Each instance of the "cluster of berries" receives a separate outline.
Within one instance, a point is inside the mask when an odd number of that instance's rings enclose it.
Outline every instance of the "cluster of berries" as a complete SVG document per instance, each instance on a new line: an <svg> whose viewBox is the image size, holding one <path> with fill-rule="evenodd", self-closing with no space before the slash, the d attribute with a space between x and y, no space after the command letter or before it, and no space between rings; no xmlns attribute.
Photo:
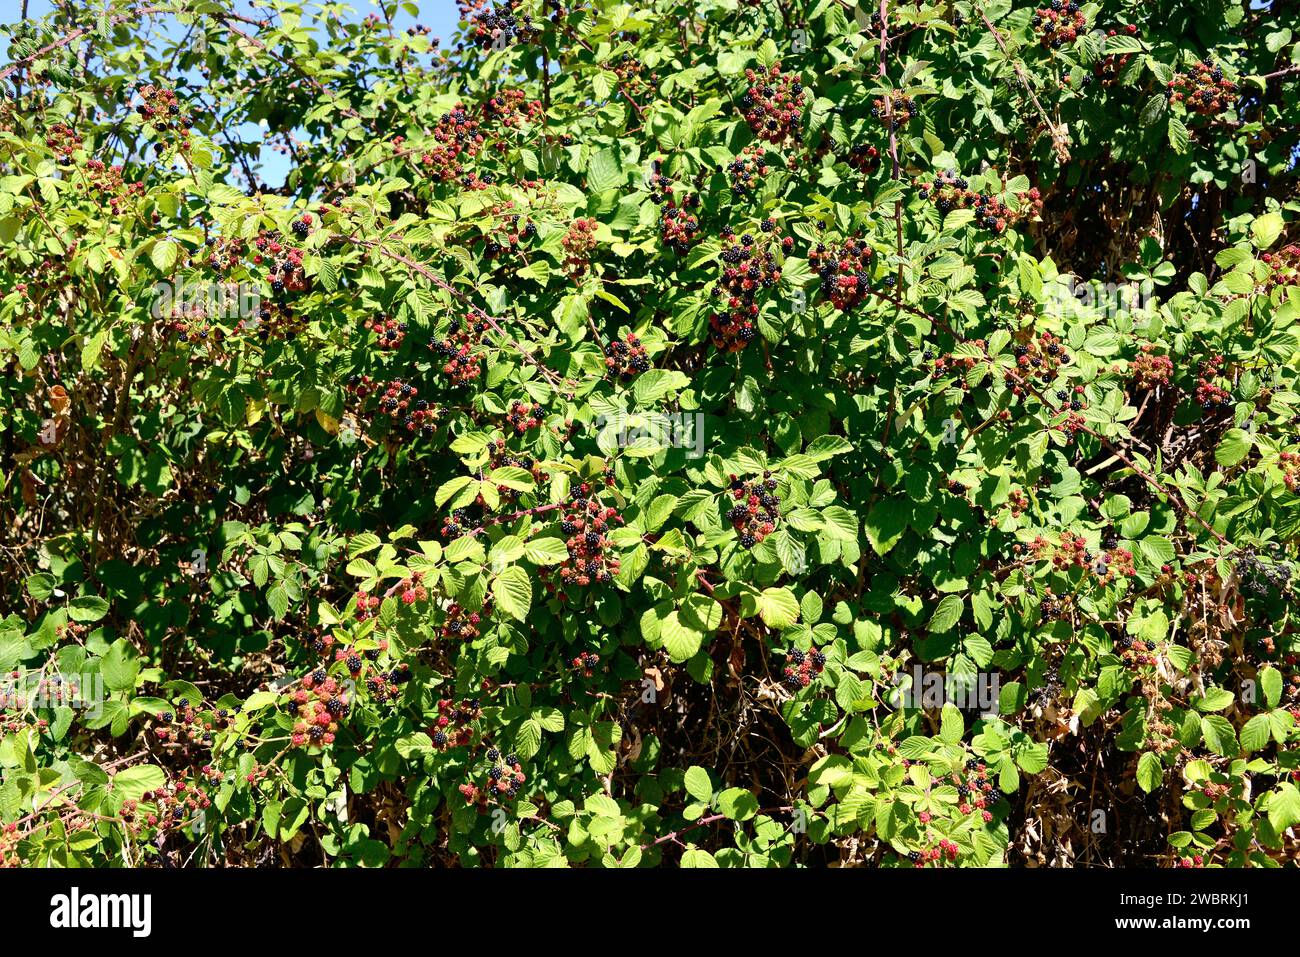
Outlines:
<svg viewBox="0 0 1300 957"><path fill-rule="evenodd" d="M918 112L912 98L900 92L894 91L873 100L871 115L874 119L878 119L889 129L897 129L905 126L917 116Z"/></svg>
<svg viewBox="0 0 1300 957"><path fill-rule="evenodd" d="M1044 596L1040 603L1039 610L1042 619L1046 621L1063 619L1068 616L1073 604L1071 595L1057 596L1050 587L1045 590Z"/></svg>
<svg viewBox="0 0 1300 957"><path fill-rule="evenodd" d="M365 661L376 662L382 654L388 651L390 645L386 639L379 639L376 643L376 647L363 651L359 651L354 647L345 647L336 650L334 656L336 661L342 662L354 678L361 672ZM401 587L408 587L405 581Z"/></svg>
<svg viewBox="0 0 1300 957"><path fill-rule="evenodd" d="M1157 659L1153 653L1157 648L1155 641L1145 641L1134 638L1130 635L1125 635L1119 640L1120 656L1127 664L1136 666L1145 665L1154 667L1157 663Z"/></svg>
<svg viewBox="0 0 1300 957"><path fill-rule="evenodd" d="M475 532L482 527L482 522L471 514L469 507L455 508L443 521L440 531L443 536L448 539L454 539Z"/></svg>
<svg viewBox="0 0 1300 957"><path fill-rule="evenodd" d="M378 338L377 346L382 349L397 349L404 340L408 328L407 324L388 317L379 316L369 321L364 325L367 329L375 333Z"/></svg>
<svg viewBox="0 0 1300 957"><path fill-rule="evenodd" d="M658 173L656 164L656 172L650 177L651 200L662 207L660 217L661 243L679 255L684 255L696 241L700 227L698 218L688 210L698 207L698 197L689 194L679 202L673 198L673 184L668 178Z"/></svg>
<svg viewBox="0 0 1300 957"><path fill-rule="evenodd" d="M541 32L533 25L530 14L518 14L519 0L507 0L503 3L489 5L489 0L457 0L460 18L467 24L466 38L478 47L499 50L504 49L514 42L527 43L534 41Z"/></svg>
<svg viewBox="0 0 1300 957"><path fill-rule="evenodd" d="M136 106L136 112L158 132L175 131L183 138L182 149L189 144L185 141L189 134L190 118L183 113L178 97L173 90L157 87L152 84L146 84L138 90L143 101Z"/></svg>
<svg viewBox="0 0 1300 957"><path fill-rule="evenodd" d="M867 296L871 281L870 263L875 251L858 237L850 237L838 246L820 243L807 254L810 268L819 276L821 292L838 310L847 311L859 305Z"/></svg>
<svg viewBox="0 0 1300 957"><path fill-rule="evenodd" d="M1062 534L1059 546L1054 544L1041 535L1036 536L1029 546L1035 560L1050 560L1054 569L1062 571L1072 567L1087 569L1106 584L1120 577L1132 576L1135 572L1132 551L1117 547L1113 543L1095 555L1089 549L1084 537L1067 531Z"/></svg>
<svg viewBox="0 0 1300 957"><path fill-rule="evenodd" d="M970 189L969 182L954 171L941 171L933 181L922 181L917 184L920 197L933 203L942 216L958 208L970 209L974 212L976 225L1001 235L1010 224L1027 216L1040 215L1042 206L1041 192L1036 188L1015 194L1022 207L1020 211L1013 210L1001 200L988 194Z"/></svg>
<svg viewBox="0 0 1300 957"><path fill-rule="evenodd" d="M1275 253L1265 252L1260 255L1259 260L1270 268L1270 274L1265 282L1266 288L1271 289L1281 286L1300 285L1300 245L1290 244Z"/></svg>
<svg viewBox="0 0 1300 957"><path fill-rule="evenodd" d="M560 528L566 539L568 557L560 564L559 577L564 585L588 586L594 583L608 583L620 568L619 559L609 553L611 544L607 536L612 527L623 524L624 520L615 508L603 504L589 483L585 482L579 485L564 508Z"/></svg>
<svg viewBox="0 0 1300 957"><path fill-rule="evenodd" d="M489 232L475 239L482 242L485 257L489 259L518 255L525 240L530 240L537 235L537 226L532 222L514 211L515 203L512 199L493 207L488 211L488 215L495 217L496 221Z"/></svg>
<svg viewBox="0 0 1300 957"><path fill-rule="evenodd" d="M1138 356L1129 364L1129 371L1134 385L1138 388L1147 390L1159 387L1166 387L1171 383L1174 367L1171 357L1155 354L1155 343L1144 343L1140 346Z"/></svg>
<svg viewBox="0 0 1300 957"><path fill-rule="evenodd" d="M525 93L518 89L506 89L500 91L484 102L483 109L484 118L502 127L517 129L544 117L544 106L540 100L528 100Z"/></svg>
<svg viewBox="0 0 1300 957"><path fill-rule="evenodd" d="M334 636L318 627L311 629L300 641L318 655L328 655L334 643ZM359 592L358 599L365 594Z"/></svg>
<svg viewBox="0 0 1300 957"><path fill-rule="evenodd" d="M1028 510L1030 506L1030 501L1026 493L1021 489L1013 489L1009 492L1005 506L1010 511L1012 518L1018 518ZM1016 545L1017 550L1021 547Z"/></svg>
<svg viewBox="0 0 1300 957"><path fill-rule="evenodd" d="M343 688L337 680L330 676L322 669L318 669L303 679L302 685L292 696L297 709L297 719L290 739L295 747L327 745L333 743L339 726L338 721L349 711L349 705Z"/></svg>
<svg viewBox="0 0 1300 957"><path fill-rule="evenodd" d="M563 268L568 276L577 279L585 275L589 265L591 252L597 245L595 234L598 223L595 218L585 217L574 221L566 232L561 242L564 253Z"/></svg>
<svg viewBox="0 0 1300 957"><path fill-rule="evenodd" d="M468 783L460 785L459 790L469 804L478 804L485 807L489 798L504 799L514 798L526 780L526 776L516 755L509 754L502 757L498 749L491 747L486 752L488 759L492 763L487 773L487 781L483 787Z"/></svg>
<svg viewBox="0 0 1300 957"><path fill-rule="evenodd" d="M485 600L481 611L471 611L454 602L449 605L446 612L446 618L441 629L441 638L465 642L470 642L479 637L481 625L491 613L491 602Z"/></svg>
<svg viewBox="0 0 1300 957"><path fill-rule="evenodd" d="M262 230L255 242L257 252L253 256L254 263L259 265L270 259L268 277L272 291L278 296L286 291L295 292L303 291L307 286L307 279L303 267L303 253L301 249L287 247Z"/></svg>
<svg viewBox="0 0 1300 957"><path fill-rule="evenodd" d="M991 823L993 817L987 809L1002 799L1004 795L994 784L990 778L987 765L978 759L972 758L966 762L962 771L953 774L950 779L951 784L957 789L960 802L959 809L963 814L981 812L984 823Z"/></svg>
<svg viewBox="0 0 1300 957"><path fill-rule="evenodd" d="M1095 65L1093 74L1085 76L1085 82L1091 79L1093 75L1105 86L1112 85L1127 67L1132 57L1131 53L1110 54L1100 59ZM1139 28L1132 24L1108 27L1104 30L1105 37L1114 37L1119 35L1136 36Z"/></svg>
<svg viewBox="0 0 1300 957"><path fill-rule="evenodd" d="M624 338L611 341L605 351L605 363L609 373L624 380L628 380L650 368L649 360L644 346L634 333L628 333Z"/></svg>
<svg viewBox="0 0 1300 957"><path fill-rule="evenodd" d="M1081 413L1086 407L1083 397L1085 392L1085 387L1077 384L1072 391L1065 389L1058 389L1055 394L1057 399L1062 403L1059 411L1066 413L1066 419L1054 425L1055 430L1068 433L1072 437L1087 427L1087 419Z"/></svg>
<svg viewBox="0 0 1300 957"><path fill-rule="evenodd" d="M1239 582L1239 587L1243 592L1260 597L1267 597L1275 591L1284 592L1288 588L1293 572L1291 564L1287 562L1264 559L1252 551L1248 552L1236 562L1235 569Z"/></svg>
<svg viewBox="0 0 1300 957"><path fill-rule="evenodd" d="M85 163L86 182L89 187L107 197L110 211L116 215L122 214L129 200L143 196L146 190L145 183L139 182L125 183L123 179L123 169L121 165L107 165L97 159L90 159Z"/></svg>
<svg viewBox="0 0 1300 957"><path fill-rule="evenodd" d="M794 75L782 73L780 63L774 63L766 70L746 69L748 88L738 102L744 117L754 135L759 139L775 144L781 144L791 138L798 139L799 126L805 93L801 79Z"/></svg>
<svg viewBox="0 0 1300 957"><path fill-rule="evenodd" d="M440 750L467 745L472 741L474 732L473 723L482 716L481 702L477 699L463 699L458 702L451 699L440 699L437 704L438 715L429 733L433 746Z"/></svg>
<svg viewBox="0 0 1300 957"><path fill-rule="evenodd" d="M617 76L621 90L631 98L636 98L652 89L659 79L653 71L647 71L642 63L630 53L625 53L610 66L610 70Z"/></svg>
<svg viewBox="0 0 1300 957"><path fill-rule="evenodd" d="M82 138L72 127L63 123L54 123L50 127L45 140L46 146L56 154L59 162L66 165L73 163L73 154L82 147Z"/></svg>
<svg viewBox="0 0 1300 957"><path fill-rule="evenodd" d="M1006 386L1017 396L1022 396L1030 391L1030 384L1036 381L1045 384L1054 381L1060 373L1061 367L1070 363L1073 359L1058 337L1049 332L1044 332L1035 338L1029 338L1013 347L1012 353L1016 361L1015 367L1006 371L1004 378Z"/></svg>
<svg viewBox="0 0 1300 957"><path fill-rule="evenodd" d="M428 599L429 595L428 589L422 584L423 573L416 571L406 578L402 579L396 587L397 593L400 601L408 606Z"/></svg>
<svg viewBox="0 0 1300 957"><path fill-rule="evenodd" d="M481 121L462 103L457 103L453 109L439 118L431 133L432 145L425 147L421 152L419 161L429 175L439 182L446 183L458 180L463 173L465 164L475 158L484 146L485 136L481 129ZM402 141L394 141L400 147Z"/></svg>
<svg viewBox="0 0 1300 957"><path fill-rule="evenodd" d="M593 676L595 667L599 665L600 659L599 655L592 652L584 651L570 660L570 665L574 671L580 673L582 677L589 678Z"/></svg>
<svg viewBox="0 0 1300 957"><path fill-rule="evenodd" d="M965 390L970 389L966 374L980 362L979 357L966 355L959 356L951 353L936 356L933 350L926 350L923 354L923 359L931 363L936 383L942 385L948 376L952 377L948 385Z"/></svg>
<svg viewBox="0 0 1300 957"><path fill-rule="evenodd" d="M18 851L18 846L22 836L19 832L17 823L9 823L0 828L0 868L17 868L22 866L22 861Z"/></svg>
<svg viewBox="0 0 1300 957"><path fill-rule="evenodd" d="M1235 100L1238 92L1237 84L1225 78L1222 69L1211 62L1199 62L1190 70L1177 74L1169 81L1167 92L1174 102L1183 102L1189 110L1202 115L1212 116L1217 114Z"/></svg>
<svg viewBox="0 0 1300 957"><path fill-rule="evenodd" d="M155 733L160 741L169 741L185 745L198 745L207 746L212 744L215 724L212 715L202 714L183 697L176 702L177 712L165 712L159 715L159 720L165 724L177 726L156 728ZM228 722L228 713L216 715L217 720L224 724Z"/></svg>
<svg viewBox="0 0 1300 957"><path fill-rule="evenodd" d="M387 672L377 672L368 676L365 683L368 691L375 702L380 703L397 701L401 695L401 685L409 681L411 677L410 666L403 662L398 664Z"/></svg>
<svg viewBox="0 0 1300 957"><path fill-rule="evenodd" d="M144 792L139 800L128 809L125 802L123 808L123 821L134 829L141 827L178 830L184 828L195 816L207 810L211 804L209 796L195 783L186 780L184 775L159 788ZM144 809L141 804L153 806Z"/></svg>
<svg viewBox="0 0 1300 957"><path fill-rule="evenodd" d="M224 331L206 320L201 306L186 307L178 305L173 308L164 325L164 332L179 342L194 345L217 343L224 339Z"/></svg>
<svg viewBox="0 0 1300 957"><path fill-rule="evenodd" d="M549 474L541 468L541 462L529 455L508 449L504 439L498 438L489 443L489 468L494 469L507 466L520 468L530 472L535 483L541 485L549 480ZM520 493L516 490L502 485L497 489L503 500L514 501Z"/></svg>
<svg viewBox="0 0 1300 957"><path fill-rule="evenodd" d="M377 595L372 595L363 590L358 592L355 596L356 602L356 621L363 622L369 620L377 614L382 603L382 598Z"/></svg>
<svg viewBox="0 0 1300 957"><path fill-rule="evenodd" d="M710 336L715 347L724 352L737 352L743 350L756 334L755 322L759 314L758 293L777 284L781 275L781 265L776 249L788 254L793 245L793 238L773 235L776 220L769 218L761 224L761 236L744 233L738 241L731 229L724 229L721 237L724 243L720 256L723 264L723 274L714 288L714 297L724 301L724 307L710 316Z"/></svg>
<svg viewBox="0 0 1300 957"><path fill-rule="evenodd" d="M747 145L736 158L726 165L730 190L739 197L751 197L770 173L770 168L767 162L765 150L760 143Z"/></svg>
<svg viewBox="0 0 1300 957"><path fill-rule="evenodd" d="M466 320L455 319L451 322L446 338L432 340L429 347L436 355L445 360L441 368L442 372L450 378L453 385L464 385L478 378L482 370L482 356L476 351L490 326L485 316L478 310L472 308Z"/></svg>
<svg viewBox="0 0 1300 957"><path fill-rule="evenodd" d="M530 429L537 428L543 423L539 414L540 408L537 404L514 400L509 407L506 418L508 423L516 433L522 435Z"/></svg>
<svg viewBox="0 0 1300 957"><path fill-rule="evenodd" d="M774 531L779 515L780 497L775 494L779 483L770 471L764 471L761 479L743 481L733 474L729 477L732 496L736 503L727 513L727 517L738 534L741 547L751 549Z"/></svg>
<svg viewBox="0 0 1300 957"><path fill-rule="evenodd" d="M1202 366L1195 395L1196 400L1206 415L1232 408L1232 398L1230 393L1216 384L1214 380L1221 372L1225 359L1220 353L1211 357Z"/></svg>
<svg viewBox="0 0 1300 957"><path fill-rule="evenodd" d="M881 166L881 156L876 146L858 142L852 145L849 149L845 160L850 167L858 172L868 175L875 173Z"/></svg>
<svg viewBox="0 0 1300 957"><path fill-rule="evenodd" d="M955 843L945 838L940 840L937 846L929 848L924 851L912 851L907 854L908 861L918 868L923 868L929 863L942 864L945 860L949 862L955 861L959 854L959 848ZM928 818L928 812L922 812L922 818Z"/></svg>
<svg viewBox="0 0 1300 957"><path fill-rule="evenodd" d="M238 237L216 239L208 249L207 264L212 270L219 272L228 272L236 268L243 263L248 251L247 243Z"/></svg>
<svg viewBox="0 0 1300 957"><path fill-rule="evenodd" d="M387 416L393 428L402 430L408 435L431 436L436 429L437 409L430 406L427 400L418 398L416 387L399 379L386 382L374 382L369 375L354 375L348 380L347 389L360 400L365 400L372 396L377 396L374 412Z"/></svg>
<svg viewBox="0 0 1300 957"><path fill-rule="evenodd" d="M1073 42L1087 31L1087 22L1079 4L1071 0L1052 0L1048 8L1035 10L1031 21L1034 28L1039 34L1043 46L1054 50Z"/></svg>
<svg viewBox="0 0 1300 957"><path fill-rule="evenodd" d="M814 647L807 652L794 648L786 652L787 663L783 669L783 681L787 686L796 691L809 686L814 679L823 672L827 658L822 651Z"/></svg>
<svg viewBox="0 0 1300 957"><path fill-rule="evenodd" d="M1283 472L1283 478L1286 488L1294 494L1300 494L1300 454L1289 452L1282 452L1279 456L1279 466Z"/></svg>

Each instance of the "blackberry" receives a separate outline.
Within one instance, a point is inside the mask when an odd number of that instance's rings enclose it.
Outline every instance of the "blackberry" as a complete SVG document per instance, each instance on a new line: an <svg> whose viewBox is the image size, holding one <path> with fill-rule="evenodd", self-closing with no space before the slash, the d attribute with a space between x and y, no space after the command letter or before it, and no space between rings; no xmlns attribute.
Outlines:
<svg viewBox="0 0 1300 957"><path fill-rule="evenodd" d="M802 665L805 660L805 656L804 652L798 649L792 649L786 654L790 661L797 665Z"/></svg>
<svg viewBox="0 0 1300 957"><path fill-rule="evenodd" d="M824 666L826 662L826 656L819 650L813 650L809 657L813 664L818 667Z"/></svg>
<svg viewBox="0 0 1300 957"><path fill-rule="evenodd" d="M519 763L519 759L515 753L508 753L505 758L505 764L511 767L513 767Z"/></svg>
<svg viewBox="0 0 1300 957"><path fill-rule="evenodd" d="M912 863L918 863L921 859L921 854L917 851L909 851L906 858Z"/></svg>
<svg viewBox="0 0 1300 957"><path fill-rule="evenodd" d="M363 661L360 655L353 653L346 656L345 663L350 672L355 673L360 671L363 665Z"/></svg>
<svg viewBox="0 0 1300 957"><path fill-rule="evenodd" d="M435 746L440 748L445 746L448 742L448 737L446 733L440 730L434 733L432 737L432 741Z"/></svg>
<svg viewBox="0 0 1300 957"><path fill-rule="evenodd" d="M755 536L747 532L740 536L740 544L743 548L750 549L756 544L756 540Z"/></svg>

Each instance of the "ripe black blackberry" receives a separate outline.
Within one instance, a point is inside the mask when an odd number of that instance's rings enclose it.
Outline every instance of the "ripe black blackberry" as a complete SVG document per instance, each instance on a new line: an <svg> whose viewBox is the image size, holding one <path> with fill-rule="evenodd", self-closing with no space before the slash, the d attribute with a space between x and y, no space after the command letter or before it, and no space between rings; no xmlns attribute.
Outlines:
<svg viewBox="0 0 1300 957"><path fill-rule="evenodd" d="M489 747L486 752L486 756L489 761L496 762L500 759L500 751L495 747Z"/></svg>
<svg viewBox="0 0 1300 957"><path fill-rule="evenodd" d="M519 759L515 753L510 753L506 755L504 763L509 767L513 767L519 764Z"/></svg>
<svg viewBox="0 0 1300 957"><path fill-rule="evenodd" d="M345 658L345 663L349 671L355 674L360 671L363 665L363 660L359 654L351 653Z"/></svg>
<svg viewBox="0 0 1300 957"><path fill-rule="evenodd" d="M909 851L906 858L912 863L918 863L921 859L922 855L917 851Z"/></svg>
<svg viewBox="0 0 1300 957"><path fill-rule="evenodd" d="M432 741L435 746L440 748L446 746L449 740L447 734L442 731L436 731L432 737Z"/></svg>
<svg viewBox="0 0 1300 957"><path fill-rule="evenodd" d="M822 651L818 650L813 650L809 657L814 665L819 668L823 666L826 661L826 657Z"/></svg>
<svg viewBox="0 0 1300 957"><path fill-rule="evenodd" d="M790 661L797 665L803 664L805 657L804 652L798 649L791 649L787 654Z"/></svg>
<svg viewBox="0 0 1300 957"><path fill-rule="evenodd" d="M310 224L303 219L298 219L292 222L291 228L296 237L301 240L306 238L310 230Z"/></svg>

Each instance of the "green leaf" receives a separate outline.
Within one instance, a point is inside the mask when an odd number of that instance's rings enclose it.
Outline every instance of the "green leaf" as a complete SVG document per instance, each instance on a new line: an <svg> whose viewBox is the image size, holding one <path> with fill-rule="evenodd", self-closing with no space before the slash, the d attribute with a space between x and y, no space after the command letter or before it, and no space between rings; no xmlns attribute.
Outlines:
<svg viewBox="0 0 1300 957"><path fill-rule="evenodd" d="M1280 700L1283 682L1281 672L1272 666L1267 666L1259 670L1257 678L1260 688L1264 695L1266 704L1271 708L1277 707Z"/></svg>
<svg viewBox="0 0 1300 957"><path fill-rule="evenodd" d="M112 790L124 800L140 801L144 793L161 789L166 783L166 775L161 768L151 765L138 765L119 770L112 778Z"/></svg>
<svg viewBox="0 0 1300 957"><path fill-rule="evenodd" d="M532 601L532 585L528 574L521 567L513 565L503 570L492 582L492 593L497 607L513 618L522 621L527 617Z"/></svg>
<svg viewBox="0 0 1300 957"><path fill-rule="evenodd" d="M773 628L785 628L794 624L799 619L800 609L798 601L790 589L783 587L771 587L761 592L757 599L758 612L764 623Z"/></svg>
<svg viewBox="0 0 1300 957"><path fill-rule="evenodd" d="M1144 752L1138 761L1137 774L1137 781L1144 792L1151 793L1160 787L1163 780L1163 767L1158 756L1152 752Z"/></svg>
<svg viewBox="0 0 1300 957"><path fill-rule="evenodd" d="M954 627L960 621L964 608L964 597L950 594L944 597L939 603L931 617L927 626L928 630L935 633L943 633Z"/></svg>
<svg viewBox="0 0 1300 957"><path fill-rule="evenodd" d="M84 596L72 600L68 606L68 616L74 621L86 624L98 621L105 617L110 607L109 602L97 596Z"/></svg>
<svg viewBox="0 0 1300 957"><path fill-rule="evenodd" d="M697 766L691 766L685 773L684 782L687 793L696 800L707 804L712 799L713 789L709 774L704 768Z"/></svg>
<svg viewBox="0 0 1300 957"><path fill-rule="evenodd" d="M1215 459L1218 464L1227 467L1235 466L1245 458L1251 449L1253 442L1251 435L1246 431L1234 428L1226 431L1215 452Z"/></svg>
<svg viewBox="0 0 1300 957"><path fill-rule="evenodd" d="M756 797L748 790L741 788L731 788L724 791L719 795L717 804L718 808L729 820L742 821L752 818L758 811L759 803Z"/></svg>
<svg viewBox="0 0 1300 957"><path fill-rule="evenodd" d="M139 660L134 649L125 639L119 638L114 642L101 660L100 671L108 688L113 691L121 691L134 689L139 671Z"/></svg>

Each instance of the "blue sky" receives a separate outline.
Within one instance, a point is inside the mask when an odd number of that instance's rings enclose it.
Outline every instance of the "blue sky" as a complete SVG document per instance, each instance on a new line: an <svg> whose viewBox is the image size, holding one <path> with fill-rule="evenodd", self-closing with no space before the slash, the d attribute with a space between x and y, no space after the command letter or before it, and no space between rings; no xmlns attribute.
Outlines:
<svg viewBox="0 0 1300 957"><path fill-rule="evenodd" d="M455 0L426 0L422 4L411 0L405 0L397 5L393 24L399 31L418 24L429 27L434 37L441 38L445 44L450 40L458 22L458 13ZM257 164L259 176L266 185L274 187L282 184L289 167L289 158L265 147ZM21 9L21 0L0 0L0 24L10 24L18 21ZM370 14L379 12L379 5L373 0L351 0L352 18L359 22ZM236 12L251 16L263 16L267 10L253 6L248 0L225 0L226 6ZM51 0L28 0L28 17L35 19L50 13L53 7ZM258 130L252 128L232 131L245 142L261 138ZM301 5L309 12L316 8L316 4L305 2ZM92 2L86 5L96 9L100 3Z"/></svg>

